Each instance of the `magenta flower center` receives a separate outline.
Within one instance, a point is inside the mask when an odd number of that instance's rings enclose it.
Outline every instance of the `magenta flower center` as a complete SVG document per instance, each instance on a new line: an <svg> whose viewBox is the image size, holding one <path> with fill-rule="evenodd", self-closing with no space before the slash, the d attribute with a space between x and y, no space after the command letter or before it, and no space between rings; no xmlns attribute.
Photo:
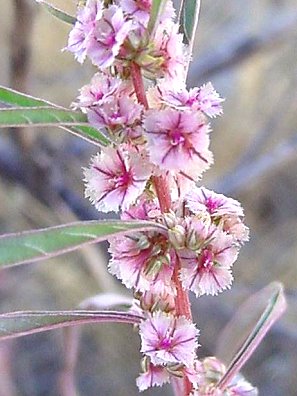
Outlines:
<svg viewBox="0 0 297 396"><path fill-rule="evenodd" d="M91 90L90 92L92 96L93 95L96 101L98 101L102 99L104 95L102 91L95 91L95 92Z"/></svg>
<svg viewBox="0 0 297 396"><path fill-rule="evenodd" d="M116 42L116 38L114 32L111 32L110 34L105 37L103 43L108 47L113 47L113 46Z"/></svg>
<svg viewBox="0 0 297 396"><path fill-rule="evenodd" d="M168 335L163 339L162 339L159 345L159 349L168 350L171 348L172 344L172 337L169 335Z"/></svg>
<svg viewBox="0 0 297 396"><path fill-rule="evenodd" d="M216 209L220 206L218 201L217 200L213 200L213 199L209 197L209 198L206 199L205 204L210 214L214 213Z"/></svg>
<svg viewBox="0 0 297 396"><path fill-rule="evenodd" d="M116 111L114 111L110 116L111 119L116 119L120 117L121 115L120 110Z"/></svg>
<svg viewBox="0 0 297 396"><path fill-rule="evenodd" d="M208 271L210 270L213 264L214 257L214 253L210 250L208 249L204 249L200 257L200 266L199 264L200 269L202 269Z"/></svg>
<svg viewBox="0 0 297 396"><path fill-rule="evenodd" d="M121 188L125 187L125 188L129 185L130 185L133 179L133 178L130 172L126 171L121 175L117 177L114 177L113 180L114 184L114 188Z"/></svg>
<svg viewBox="0 0 297 396"><path fill-rule="evenodd" d="M186 105L191 106L197 101L197 98L195 97L190 97L185 103Z"/></svg>
<svg viewBox="0 0 297 396"><path fill-rule="evenodd" d="M170 134L171 142L172 146L177 146L184 143L185 142L185 138L183 134L177 129L170 132Z"/></svg>

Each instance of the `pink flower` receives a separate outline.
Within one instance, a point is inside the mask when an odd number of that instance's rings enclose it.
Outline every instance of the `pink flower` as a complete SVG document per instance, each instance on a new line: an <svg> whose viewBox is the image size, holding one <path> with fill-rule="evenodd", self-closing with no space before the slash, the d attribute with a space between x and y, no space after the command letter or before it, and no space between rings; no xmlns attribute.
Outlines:
<svg viewBox="0 0 297 396"><path fill-rule="evenodd" d="M236 241L242 244L250 239L249 238L249 231L248 227L244 225L241 219L237 216L224 216L221 221L223 230L228 234L232 235Z"/></svg>
<svg viewBox="0 0 297 396"><path fill-rule="evenodd" d="M136 204L132 205L126 210L122 212L121 219L124 220L149 220L153 221L158 219L161 215L159 204L156 200L150 199L145 193L141 196Z"/></svg>
<svg viewBox="0 0 297 396"><path fill-rule="evenodd" d="M152 0L118 0L118 3L126 14L133 18L134 22L143 25L143 27L147 27L150 16ZM175 15L175 11L171 0L166 0L162 10L159 16L158 22L159 24L164 23L164 21L172 20Z"/></svg>
<svg viewBox="0 0 297 396"><path fill-rule="evenodd" d="M91 125L99 129L102 128L108 128L112 130L117 129L121 130L125 127L132 126L136 123L136 124L140 123L140 119L143 108L143 106L135 102L132 98L124 96L114 97L102 104L93 106L87 110L88 119Z"/></svg>
<svg viewBox="0 0 297 396"><path fill-rule="evenodd" d="M196 184L197 178L198 176L193 173L190 169L185 172L179 172L181 173L174 172L167 170L162 172L158 169L155 168L154 173L155 174L159 175L159 173L163 175L163 177L167 179L168 184L172 201L175 202L182 200L185 196Z"/></svg>
<svg viewBox="0 0 297 396"><path fill-rule="evenodd" d="M219 361L216 357L206 357L203 361L199 362L198 370L199 376L199 390L193 393L193 396L251 396L257 396L259 391L248 382L239 374L235 376L227 386L225 390L222 391L216 388L216 385L226 372L226 368L224 364Z"/></svg>
<svg viewBox="0 0 297 396"><path fill-rule="evenodd" d="M199 361L196 367L197 371L200 375L199 385L201 386L206 384L210 384L212 382L217 383L221 378L226 371L226 367L225 366L220 360L213 356L212 356L204 358L202 361Z"/></svg>
<svg viewBox="0 0 297 396"><path fill-rule="evenodd" d="M193 363L196 355L196 350L198 346L197 339L199 333L194 324L192 323L184 317L175 317L170 314L166 314L160 311L156 311L140 324L141 352L150 357L153 364L158 365L163 365L169 363L180 363L190 367Z"/></svg>
<svg viewBox="0 0 297 396"><path fill-rule="evenodd" d="M240 243L244 243L248 240L249 236L248 228L243 223L241 219L244 216L241 204L236 200L214 192L203 187L198 188L194 187L186 196L187 207L195 214L200 216L204 213L208 214L219 227L228 234L233 236L234 240Z"/></svg>
<svg viewBox="0 0 297 396"><path fill-rule="evenodd" d="M68 43L67 50L74 53L77 60L82 63L85 59L87 52L88 45L96 24L96 20L100 19L102 12L102 4L101 0L87 0L85 7L79 8L77 15L77 21L74 26L70 33Z"/></svg>
<svg viewBox="0 0 297 396"><path fill-rule="evenodd" d="M136 380L136 383L139 389L139 391L143 391L153 386L161 386L166 383L170 382L170 377L168 371L162 366L156 366L151 363L149 363L146 371L139 376Z"/></svg>
<svg viewBox="0 0 297 396"><path fill-rule="evenodd" d="M191 192L187 194L186 199L188 208L194 213L197 214L207 211L211 216L215 217L224 216L243 216L243 210L241 204L237 201L231 198L226 197L222 194L218 194L201 186L200 188L193 188Z"/></svg>
<svg viewBox="0 0 297 396"><path fill-rule="evenodd" d="M143 191L150 174L150 168L141 155L141 154L127 149L127 147L118 147L117 149L110 147L102 149L101 153L93 157L89 168L85 169L86 197L89 197L98 210L105 212L112 211L118 211L120 207L124 209L134 202Z"/></svg>
<svg viewBox="0 0 297 396"><path fill-rule="evenodd" d="M175 289L172 281L173 265L172 265L174 253L170 248L167 234L153 231L151 232L139 233L125 237L115 237L110 239L110 246L109 251L112 257L109 264L109 270L129 288L134 288L139 291L144 292L149 291L155 294L173 294ZM161 214L158 204L154 201L149 200L145 195L139 198L137 204L131 206L122 213L121 220L149 220L159 222Z"/></svg>
<svg viewBox="0 0 297 396"><path fill-rule="evenodd" d="M150 12L151 8L152 0L121 0L119 3L125 13L134 18L134 20L146 27L150 16Z"/></svg>
<svg viewBox="0 0 297 396"><path fill-rule="evenodd" d="M181 267L180 278L184 288L193 291L198 296L205 295L216 295L220 292L230 287L233 280L231 269L232 264L236 261L238 254L238 248L234 244L233 238L225 233L218 229L212 234L212 238L206 246L202 247L198 254L189 250L185 250L180 253Z"/></svg>
<svg viewBox="0 0 297 396"><path fill-rule="evenodd" d="M174 314L176 306L175 305L175 294L174 289L170 292L163 290L160 291L159 284L152 284L149 290L143 293L141 296L140 304L143 310L147 312L151 312L155 310L160 310L163 312L170 313Z"/></svg>
<svg viewBox="0 0 297 396"><path fill-rule="evenodd" d="M206 114L210 117L215 117L218 115L222 114L222 108L221 103L224 101L215 90L212 84L209 82L205 84L192 93L192 96L194 96L197 102L197 107ZM190 93L191 96L191 90Z"/></svg>
<svg viewBox="0 0 297 396"><path fill-rule="evenodd" d="M158 84L154 86L148 88L147 93L148 101L151 108L157 108L159 109L164 108L164 105L178 109L185 109L190 107L186 105L189 95L187 89L186 89L184 80L180 78L175 78L174 85L170 78L166 78L159 80Z"/></svg>
<svg viewBox="0 0 297 396"><path fill-rule="evenodd" d="M196 388L199 381L199 378L200 376L197 370L197 366L199 365L199 361L196 359L192 365L188 367L184 367L182 370L184 376L188 378L188 379L193 385Z"/></svg>
<svg viewBox="0 0 297 396"><path fill-rule="evenodd" d="M227 389L227 395L230 396L258 396L258 390L247 381L246 381L242 375L238 374L239 375L236 375L228 386Z"/></svg>
<svg viewBox="0 0 297 396"><path fill-rule="evenodd" d="M160 58L161 62L160 63L161 75L157 77L167 77L171 79L182 78L184 77L186 64L187 64L189 55L186 52L186 50L182 41L183 39L182 35L178 31L178 25L170 21L166 20L164 23L160 23L157 27L153 39L154 50L153 52L154 56Z"/></svg>
<svg viewBox="0 0 297 396"><path fill-rule="evenodd" d="M83 86L80 90L80 94L78 97L79 102L76 104L76 107L87 108L98 105L101 105L109 101L112 101L114 96L118 96L131 95L132 91L132 86L128 82L124 81L117 77L112 76L106 73L98 72L93 77L90 84Z"/></svg>
<svg viewBox="0 0 297 396"><path fill-rule="evenodd" d="M214 117L222 113L222 108L221 103L224 101L214 89L213 85L210 82L198 88L193 88L188 91L183 81L181 81L172 85L171 81L164 80L163 82L159 83L153 93L155 100L158 99L162 103L164 103L172 107L179 108L196 110L201 111L210 117Z"/></svg>
<svg viewBox="0 0 297 396"><path fill-rule="evenodd" d="M111 66L119 52L121 46L132 28L132 22L125 19L122 9L116 5L112 5L103 11L102 17L96 24L91 41L87 49L87 53L94 65L98 66L100 68L105 68Z"/></svg>
<svg viewBox="0 0 297 396"><path fill-rule="evenodd" d="M130 81L121 79L117 77L112 76L107 73L99 72L93 77L90 84L84 86L80 91L79 102L74 104L74 106L82 109L87 114L90 124L99 129L103 128L107 128L109 132L121 142L133 142L137 140L138 144L144 144L143 131L141 124L141 117L143 109L142 105L138 104L134 96L134 90Z"/></svg>
<svg viewBox="0 0 297 396"><path fill-rule="evenodd" d="M173 23L174 25L174 21L176 14L174 6L172 0L166 0L161 8L161 11L158 17L158 24L166 26L172 26Z"/></svg>
<svg viewBox="0 0 297 396"><path fill-rule="evenodd" d="M210 218L207 216L200 215L200 217L189 216L184 219L183 223L183 227L185 231L185 245L189 250L197 251L206 246L209 242L213 240L216 232L217 228L211 225Z"/></svg>
<svg viewBox="0 0 297 396"><path fill-rule="evenodd" d="M182 111L171 109L166 109L160 111L154 110L148 111L144 121L144 125L148 139L148 143L151 161L162 169L168 170L181 171L197 179L201 174L205 170L209 167L212 162L212 155L209 149L209 128L202 115L196 112Z"/></svg>
<svg viewBox="0 0 297 396"><path fill-rule="evenodd" d="M167 236L156 232L140 233L127 237L116 237L111 239L109 251L112 256L109 265L109 271L124 283L127 288L134 288L139 291L144 292L149 290L154 286L159 293L170 292L175 288L172 282L173 269L171 255L174 253L169 250L169 246Z"/></svg>

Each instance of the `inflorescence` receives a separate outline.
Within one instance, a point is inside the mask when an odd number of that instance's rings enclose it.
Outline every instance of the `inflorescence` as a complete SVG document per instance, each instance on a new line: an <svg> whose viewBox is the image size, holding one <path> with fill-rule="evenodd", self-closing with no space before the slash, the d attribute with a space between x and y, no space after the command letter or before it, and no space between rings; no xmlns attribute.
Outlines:
<svg viewBox="0 0 297 396"><path fill-rule="evenodd" d="M117 0L113 1L87 0L78 10L76 23L70 34L67 48L81 64L87 57L98 69L90 83L82 88L74 106L86 113L90 124L104 133L110 143L91 159L90 166L84 171L87 196L100 212L120 211L122 220L148 220L162 226L154 230L110 238L110 257L109 270L128 288L133 290L136 302L134 308L145 317L138 328L141 340L142 372L136 380L139 390L181 379L186 383L187 395L197 396L212 395L257 395L257 390L239 375L224 390L215 387L227 368L215 358L198 359L197 354L199 332L192 320L186 295L190 290L198 297L204 295L216 295L231 287L233 279L232 268L242 244L248 240L248 229L243 223L243 210L239 202L196 184L213 162L213 155L209 148L211 128L208 120L221 114L223 101L210 83L188 90L185 83L186 70L191 56L175 21L175 11L171 1L166 1L153 27L150 20L151 0Z"/></svg>

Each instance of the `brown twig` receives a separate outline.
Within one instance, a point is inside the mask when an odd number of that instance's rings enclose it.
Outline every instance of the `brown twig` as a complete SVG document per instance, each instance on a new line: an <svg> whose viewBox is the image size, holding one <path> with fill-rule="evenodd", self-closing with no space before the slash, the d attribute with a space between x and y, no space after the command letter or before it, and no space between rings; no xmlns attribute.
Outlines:
<svg viewBox="0 0 297 396"><path fill-rule="evenodd" d="M28 86L28 80L30 72L31 46L31 36L33 24L34 12L34 5L32 1L28 0L13 0L13 6L14 16L11 33L10 46L10 86L15 89L22 92L27 92ZM23 129L19 128L13 131L13 137L24 153L28 151L32 144L32 131L26 130L25 133Z"/></svg>

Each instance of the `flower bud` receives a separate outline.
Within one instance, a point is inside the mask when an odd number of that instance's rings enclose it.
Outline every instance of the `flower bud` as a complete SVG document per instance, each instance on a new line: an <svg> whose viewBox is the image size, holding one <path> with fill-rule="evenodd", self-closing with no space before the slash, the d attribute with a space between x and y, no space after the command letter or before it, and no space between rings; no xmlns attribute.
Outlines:
<svg viewBox="0 0 297 396"><path fill-rule="evenodd" d="M176 364L172 365L168 365L167 367L167 371L172 375L178 378L183 378L184 376L184 375L183 371L184 365L179 364Z"/></svg>
<svg viewBox="0 0 297 396"><path fill-rule="evenodd" d="M176 226L168 231L169 240L174 247L176 249L180 249L184 248L186 243L186 239L185 234L186 234L185 230L183 226L177 224Z"/></svg>
<svg viewBox="0 0 297 396"><path fill-rule="evenodd" d="M168 212L163 215L163 220L166 227L170 229L174 228L177 225L178 221L177 217L176 217L175 213L171 212Z"/></svg>
<svg viewBox="0 0 297 396"><path fill-rule="evenodd" d="M152 275L157 275L158 273L161 269L164 262L162 259L164 257L158 257L156 258L152 258L149 262L145 270L145 274L148 276Z"/></svg>
<svg viewBox="0 0 297 396"><path fill-rule="evenodd" d="M146 372L148 370L150 362L149 358L146 355L141 361L140 363L142 372Z"/></svg>
<svg viewBox="0 0 297 396"><path fill-rule="evenodd" d="M153 312L158 310L163 312L170 313L175 313L175 304L174 295L165 291L165 289L161 294L157 287L143 293L139 298L140 302L140 307L145 311Z"/></svg>
<svg viewBox="0 0 297 396"><path fill-rule="evenodd" d="M138 240L137 242L137 246L140 250L144 250L149 248L150 246L150 242L147 237L146 235L141 235Z"/></svg>
<svg viewBox="0 0 297 396"><path fill-rule="evenodd" d="M191 250L195 251L200 249L203 245L204 241L202 240L201 239L199 235L195 230L191 229L188 234L185 242L187 247Z"/></svg>

